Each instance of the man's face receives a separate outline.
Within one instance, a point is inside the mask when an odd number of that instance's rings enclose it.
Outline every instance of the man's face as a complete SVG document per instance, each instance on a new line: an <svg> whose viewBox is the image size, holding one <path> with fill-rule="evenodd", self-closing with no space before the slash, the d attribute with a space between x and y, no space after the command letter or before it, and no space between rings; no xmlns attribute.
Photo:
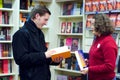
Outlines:
<svg viewBox="0 0 120 80"><path fill-rule="evenodd" d="M36 18L36 24L39 29L40 29L45 25L47 24L48 20L50 15L47 13L42 16L38 15L40 14L35 14L37 15Z"/></svg>

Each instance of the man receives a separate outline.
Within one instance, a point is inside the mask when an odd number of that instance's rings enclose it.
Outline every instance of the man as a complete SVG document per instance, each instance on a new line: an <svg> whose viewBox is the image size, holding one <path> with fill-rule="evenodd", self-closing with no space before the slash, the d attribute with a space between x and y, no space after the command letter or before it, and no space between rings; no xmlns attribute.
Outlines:
<svg viewBox="0 0 120 80"><path fill-rule="evenodd" d="M50 11L45 7L41 6L37 6L33 8L30 14L30 18L29 20L25 22L24 26L13 35L13 40L12 44L13 50L13 54L16 64L20 65L19 66L20 80L50 80L50 73L49 66L50 64L57 65L58 65L61 60L61 58L55 59L53 62L50 57L53 52L54 54L54 51L47 51L47 49L45 45L45 41L43 32L41 30L42 26L46 24L48 20L50 15L51 15Z"/></svg>

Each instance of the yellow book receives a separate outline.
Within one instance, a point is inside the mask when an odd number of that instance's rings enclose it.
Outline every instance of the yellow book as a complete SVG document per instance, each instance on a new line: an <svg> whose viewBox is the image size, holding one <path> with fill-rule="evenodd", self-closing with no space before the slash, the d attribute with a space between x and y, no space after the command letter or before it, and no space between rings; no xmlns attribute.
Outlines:
<svg viewBox="0 0 120 80"><path fill-rule="evenodd" d="M0 8L3 8L3 4L2 0L0 0Z"/></svg>
<svg viewBox="0 0 120 80"><path fill-rule="evenodd" d="M58 57L68 58L72 56L71 55L70 51L67 46L62 46L64 47L60 47L52 49L53 50L56 52L52 55L51 59L52 57L52 61L53 60Z"/></svg>
<svg viewBox="0 0 120 80"><path fill-rule="evenodd" d="M77 50L79 51L75 51L75 55L78 62L78 63L80 70L84 70L82 69L88 66L86 64L85 61L83 54L81 50Z"/></svg>

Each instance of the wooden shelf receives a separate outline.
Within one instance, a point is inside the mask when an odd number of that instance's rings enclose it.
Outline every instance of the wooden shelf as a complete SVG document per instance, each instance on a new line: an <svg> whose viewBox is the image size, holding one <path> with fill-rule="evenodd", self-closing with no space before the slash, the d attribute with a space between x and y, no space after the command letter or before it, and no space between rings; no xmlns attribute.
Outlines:
<svg viewBox="0 0 120 80"><path fill-rule="evenodd" d="M3 40L5 41L0 40L0 43L12 43L12 41L7 41Z"/></svg>
<svg viewBox="0 0 120 80"><path fill-rule="evenodd" d="M0 27L13 27L15 25L11 24L0 24Z"/></svg>
<svg viewBox="0 0 120 80"><path fill-rule="evenodd" d="M83 15L61 15L63 16L59 16L59 18L83 18Z"/></svg>
<svg viewBox="0 0 120 80"><path fill-rule="evenodd" d="M83 36L83 33L59 33L56 35L65 36Z"/></svg>
<svg viewBox="0 0 120 80"><path fill-rule="evenodd" d="M79 71L66 69L60 68L53 68L57 71L61 71L73 73L81 74L81 72Z"/></svg>
<svg viewBox="0 0 120 80"><path fill-rule="evenodd" d="M9 59L13 59L13 57L0 57L0 60Z"/></svg>
<svg viewBox="0 0 120 80"><path fill-rule="evenodd" d="M14 10L10 8L0 8L0 10L9 12Z"/></svg>
<svg viewBox="0 0 120 80"><path fill-rule="evenodd" d="M14 73L6 73L4 74L0 74L0 77L5 76L14 76L16 74Z"/></svg>

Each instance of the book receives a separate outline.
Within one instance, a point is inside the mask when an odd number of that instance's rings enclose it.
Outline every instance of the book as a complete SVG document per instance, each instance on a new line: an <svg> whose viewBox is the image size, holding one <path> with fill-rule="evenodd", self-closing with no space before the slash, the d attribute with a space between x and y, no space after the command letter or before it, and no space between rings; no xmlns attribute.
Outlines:
<svg viewBox="0 0 120 80"><path fill-rule="evenodd" d="M69 48L68 50L68 46L64 46L60 47L52 49L54 51L55 51L54 55L53 53L51 57L53 61L55 59L58 57L59 58L60 57L67 58L71 57L71 54Z"/></svg>
<svg viewBox="0 0 120 80"><path fill-rule="evenodd" d="M64 3L63 6L63 13L61 14L66 15L73 15L73 13L74 3L70 2L66 2L68 3Z"/></svg>
<svg viewBox="0 0 120 80"><path fill-rule="evenodd" d="M72 26L72 22L67 22L66 33L71 33L71 32L72 28L71 30Z"/></svg>
<svg viewBox="0 0 120 80"><path fill-rule="evenodd" d="M80 70L84 70L82 69L88 66L86 65L84 57L83 52L82 50L77 50L79 51L75 51L75 55L78 62L78 63Z"/></svg>
<svg viewBox="0 0 120 80"><path fill-rule="evenodd" d="M66 27L66 22L62 22L61 25L61 33L65 33Z"/></svg>

